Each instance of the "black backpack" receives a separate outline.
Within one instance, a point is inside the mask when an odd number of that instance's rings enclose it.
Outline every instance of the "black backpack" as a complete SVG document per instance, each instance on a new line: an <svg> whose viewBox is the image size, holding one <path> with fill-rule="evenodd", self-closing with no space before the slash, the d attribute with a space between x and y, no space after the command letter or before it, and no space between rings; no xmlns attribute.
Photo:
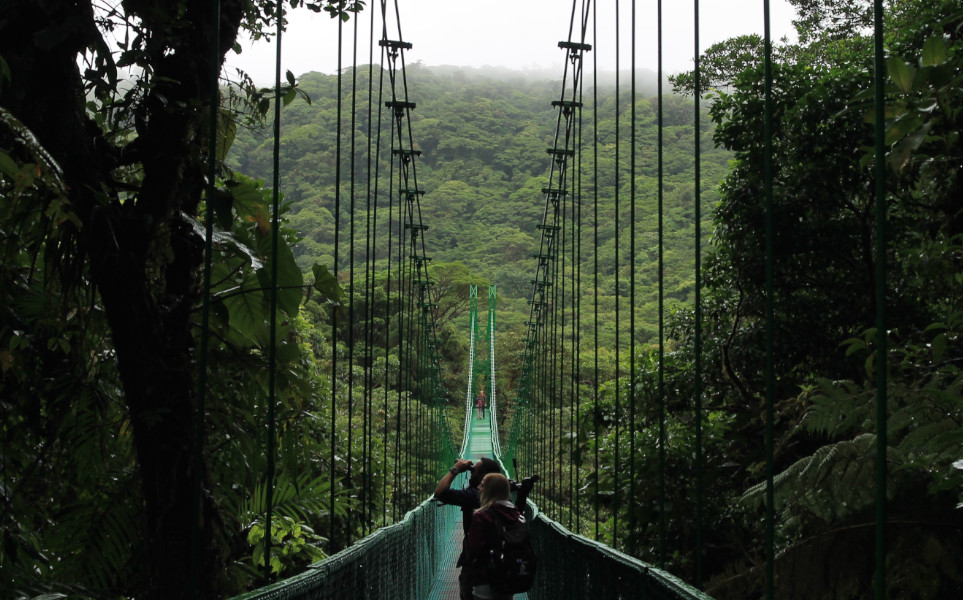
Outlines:
<svg viewBox="0 0 963 600"><path fill-rule="evenodd" d="M537 568L537 557L531 545L529 531L524 520L508 520L493 510L489 510L498 532L498 546L490 552L488 568L488 579L490 584L496 591L506 594L524 593L532 588Z"/></svg>

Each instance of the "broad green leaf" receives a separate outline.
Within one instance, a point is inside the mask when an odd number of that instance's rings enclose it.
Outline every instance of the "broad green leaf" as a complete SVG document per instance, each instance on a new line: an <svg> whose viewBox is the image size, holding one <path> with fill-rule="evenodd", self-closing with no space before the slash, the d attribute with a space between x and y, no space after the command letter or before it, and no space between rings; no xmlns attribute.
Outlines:
<svg viewBox="0 0 963 600"><path fill-rule="evenodd" d="M328 269L325 265L314 264L312 268L315 278L314 288L330 303L338 305L343 297L343 292L335 276Z"/></svg>
<svg viewBox="0 0 963 600"><path fill-rule="evenodd" d="M216 298L210 303L211 311L211 316L212 322L217 324L227 330L230 326L230 315L229 310L221 300Z"/></svg>
<svg viewBox="0 0 963 600"><path fill-rule="evenodd" d="M271 339L266 317L265 295L255 280L247 279L243 288L224 297L223 301L229 312L230 322L228 337L235 343L242 343L243 339L265 348Z"/></svg>
<svg viewBox="0 0 963 600"><path fill-rule="evenodd" d="M7 82L11 80L11 74L9 66L7 62L0 55L0 83Z"/></svg>
<svg viewBox="0 0 963 600"><path fill-rule="evenodd" d="M897 57L890 57L887 61L887 71L890 77L901 91L908 93L913 89L913 83L915 76L915 69L910 65Z"/></svg>
<svg viewBox="0 0 963 600"><path fill-rule="evenodd" d="M16 181L15 188L19 193L33 185L36 178L41 175L38 165L34 163L23 164L14 177L15 181Z"/></svg>
<svg viewBox="0 0 963 600"><path fill-rule="evenodd" d="M220 109L217 127L217 138L216 157L218 161L224 161L234 141L237 129L237 124L229 110L224 109Z"/></svg>
<svg viewBox="0 0 963 600"><path fill-rule="evenodd" d="M891 166L897 170L902 170L908 163L913 154L919 147L926 138L932 123L926 123L912 131L910 135L899 141L894 147L891 154L890 159Z"/></svg>
<svg viewBox="0 0 963 600"><path fill-rule="evenodd" d="M19 168L16 163L7 153L0 149L0 172L1 172L12 178L16 175L19 170Z"/></svg>
<svg viewBox="0 0 963 600"><path fill-rule="evenodd" d="M918 115L907 113L891 122L887 128L886 133L886 144L893 144L919 128L922 124L922 120Z"/></svg>
<svg viewBox="0 0 963 600"><path fill-rule="evenodd" d="M233 207L233 195L221 189L217 189L213 197L206 197L206 201L209 202L214 214L214 220L215 226L223 230L228 231L232 229L234 220Z"/></svg>
<svg viewBox="0 0 963 600"><path fill-rule="evenodd" d="M934 338L931 344L934 362L940 362L945 354L948 344L947 338L945 334L941 333Z"/></svg>
<svg viewBox="0 0 963 600"><path fill-rule="evenodd" d="M845 355L849 356L856 352L867 349L866 343L860 338L855 337L848 339L841 344L842 346L846 346L846 350Z"/></svg>
<svg viewBox="0 0 963 600"><path fill-rule="evenodd" d="M286 315L294 317L298 312L303 294L303 275L296 263L292 250L282 239L278 245L277 252L277 265L278 306ZM258 278L264 288L269 289L271 285L271 271L270 267L272 250L271 245L272 235L260 237L258 241L259 251L266 259L266 268L258 270Z"/></svg>
<svg viewBox="0 0 963 600"><path fill-rule="evenodd" d="M291 363L297 361L301 355L299 346L296 344L283 341L277 345L277 360L281 363Z"/></svg>
<svg viewBox="0 0 963 600"><path fill-rule="evenodd" d="M250 248L239 240L233 233L216 230L212 232L212 243L216 246L229 246L234 248L247 257L251 265L256 269L262 268L262 264L256 253ZM203 224L196 219L187 215L181 215L192 227L196 235L202 239L206 239L206 230Z"/></svg>
<svg viewBox="0 0 963 600"><path fill-rule="evenodd" d="M285 93L282 99L283 106L287 106L294 101L297 96L297 89L292 87Z"/></svg>
<svg viewBox="0 0 963 600"><path fill-rule="evenodd" d="M234 209L240 218L257 223L260 230L265 232L270 230L270 220L267 207L267 201L264 195L264 191L252 180L242 177L226 183L233 197Z"/></svg>
<svg viewBox="0 0 963 600"><path fill-rule="evenodd" d="M921 62L921 66L931 66L940 64L946 61L947 57L947 50L945 42L941 35L933 35L927 39L924 43L922 51Z"/></svg>

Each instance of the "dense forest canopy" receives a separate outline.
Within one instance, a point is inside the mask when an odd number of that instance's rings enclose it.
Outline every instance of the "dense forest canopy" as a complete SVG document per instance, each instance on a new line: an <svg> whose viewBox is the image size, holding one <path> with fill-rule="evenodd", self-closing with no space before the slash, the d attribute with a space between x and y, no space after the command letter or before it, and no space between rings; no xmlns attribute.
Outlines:
<svg viewBox="0 0 963 600"><path fill-rule="evenodd" d="M280 251L271 254L272 143L265 121L275 95L245 79L227 84L216 76L239 33L270 36L277 3L222 0L217 45L212 14L203 3L125 2L104 12L90 2L12 0L0 16L0 452L0 600L59 594L80 598L189 598L195 569L201 598L223 597L258 585L264 567L266 354L277 348L278 468L275 496L286 504L270 532L282 548L268 565L273 577L289 575L403 513L431 491L414 486L437 475L405 455L379 456L370 495L356 493L364 447L335 454L329 448L360 422L352 410L327 408L333 390L355 408L374 390L401 394L402 350L395 344L372 356L365 331L384 333L401 303L387 253L350 244L350 223L367 223L376 208L359 200L350 216L335 200L368 183L367 147L337 155L338 138L364 140L374 126L366 109L337 121L355 86L380 93L385 81L378 66L287 77L282 87ZM960 332L963 325L963 188L963 11L954 0L890 2L886 14L887 355L879 356L875 344L876 231L872 182L872 5L867 1L795 0L799 43L775 45L773 71L773 254L764 245L762 40L752 35L711 46L702 56L701 128L693 131L693 73L675 75L676 92L656 99L650 73L636 93L600 80L591 125L598 151L582 153L583 197L599 212L583 211L583 227L598 234L576 265L599 282L582 290L587 305L598 305L599 328L581 321L599 348L582 347L583 366L573 392L596 403L536 407L564 426L546 445L577 486L544 486L535 500L562 523L695 581L695 542L694 289L702 285L702 393L705 403L705 588L717 598L759 597L763 588L766 260L774 261L776 593L779 598L863 598L871 596L876 371L889 373L887 580L891 597L938 598L963 596L963 412ZM412 65L409 71L422 200L449 391L463 389L468 285L492 283L499 287L499 388L507 399L515 389L540 219L560 82ZM215 220L210 338L201 338L204 231ZM352 285L371 281L363 319L331 321ZM349 19L361 3L295 1L291 4ZM277 262L279 329L272 340L266 276ZM665 195L664 271L658 272L656 199ZM658 364L659 276L666 294L664 364ZM661 99L665 177L658 180L654 156ZM694 244L705 244L703 280L694 280ZM624 303L630 263L636 275L637 305ZM701 149L701 190L694 190L693 138ZM400 416L386 407L371 428L387 435L389 421ZM704 240L694 240L695 197L701 198ZM637 134L638 164L629 166L625 144ZM666 407L668 439L660 448L660 403ZM381 237L392 233L383 211L373 225ZM628 214L628 189L637 189L637 214ZM629 227L639 239L634 256L628 251ZM208 121L214 103L222 103L216 127ZM624 451L626 435L637 441L635 456ZM637 415L618 399L639 398ZM664 474L654 458L662 449L668 458ZM375 172L386 173L389 155L382 153ZM369 368L383 377L352 378Z"/></svg>
<svg viewBox="0 0 963 600"><path fill-rule="evenodd" d="M417 108L412 114L412 136L425 158L419 163L418 184L427 192L421 203L422 217L430 229L425 242L438 271L448 271L460 263L471 274L461 282L489 282L498 286L501 332L517 332L527 316L533 266L531 256L537 250L544 207L542 188L547 186L555 113L550 103L560 95L560 80L493 79L489 74L453 73L416 65L408 69L408 83L417 93ZM294 249L297 261L306 272L312 263L332 264L334 253L335 170L322 168L330 162L337 111L337 76L309 73L299 79L299 89L309 95L312 102L292 105L283 114L280 143L280 163L290 210L288 222L302 237ZM688 301L692 290L693 207L692 104L680 96L664 97L665 174L663 183L666 211L666 283L671 301ZM640 341L651 341L657 317L652 295L656 287L657 178L654 149L656 144L654 87L640 86L636 105L640 143L646 160L636 172L638 229L646 233L644 252L649 264L638 285L648 294L639 309L640 321L649 324L639 335ZM608 305L614 302L615 174L613 167L615 147L614 86L599 89L599 156L598 225L586 202L582 223L586 231L598 229L603 293L599 302ZM239 129L228 161L236 170L266 180L271 177L273 141L270 130ZM716 189L728 165L729 154L711 145L708 119L704 118L703 199L706 215L717 200ZM370 68L358 67L356 89L367 91ZM584 152L581 169L588 174L594 170L594 155ZM357 206L354 221L364 224L373 209ZM624 266L627 262L629 239L624 233L618 237ZM629 165L620 165L619 186L628 189ZM606 344L614 338L614 320L605 318ZM388 236L386 208L381 208L380 236ZM619 123L623 151L630 134L628 123ZM620 99L623 117L631 100L626 86ZM358 147L355 165L365 165L365 148ZM581 259L587 268L596 258L588 248ZM342 226L340 244L347 248L349 228ZM628 220L628 203L622 200L622 220ZM381 82L380 69L373 69L375 85ZM387 157L382 154L382 173L388 173ZM341 91L347 104L352 90L346 87ZM349 255L343 252L340 267L347 266ZM341 173L343 189L351 174ZM364 122L358 124L360 137L366 133ZM367 183L359 169L357 185ZM711 223L706 216L704 231Z"/></svg>

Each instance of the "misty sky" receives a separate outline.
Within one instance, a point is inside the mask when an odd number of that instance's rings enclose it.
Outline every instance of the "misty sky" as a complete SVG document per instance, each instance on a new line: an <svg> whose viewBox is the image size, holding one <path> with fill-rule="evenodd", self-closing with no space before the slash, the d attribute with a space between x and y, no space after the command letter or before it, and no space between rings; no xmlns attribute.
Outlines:
<svg viewBox="0 0 963 600"><path fill-rule="evenodd" d="M556 44L568 38L573 3L567 0L397 0L402 40L414 44L406 54L407 63L421 62L428 66L447 65L480 67L497 66L519 69L558 69L560 77L565 53ZM290 27L283 35L282 70L291 70L296 76L312 70L330 74L338 71L338 22L327 15L300 10L289 13ZM738 34L763 33L763 0L717 0L700 2L700 49ZM695 47L693 1L663 0L663 69L669 73L691 69ZM657 5L655 0L636 0L636 66L655 70L657 65ZM591 70L591 61L598 60L600 71L614 71L616 53L615 0L602 0L596 5L598 40L593 44L596 57L585 56L586 69ZM242 42L243 54L228 57L228 65L245 69L260 85L274 82L276 54L274 42ZM619 1L620 69L631 67L631 0ZM770 0L772 39L793 35L791 6L784 0ZM357 64L371 63L369 52L372 1L368 1L358 23ZM343 47L341 65L348 68L353 62L354 21L342 24ZM394 0L388 3L388 39L399 40ZM380 2L376 2L375 40L381 38ZM380 63L379 49L375 46L374 63ZM587 41L593 43L590 23ZM584 0L577 0L579 12Z"/></svg>

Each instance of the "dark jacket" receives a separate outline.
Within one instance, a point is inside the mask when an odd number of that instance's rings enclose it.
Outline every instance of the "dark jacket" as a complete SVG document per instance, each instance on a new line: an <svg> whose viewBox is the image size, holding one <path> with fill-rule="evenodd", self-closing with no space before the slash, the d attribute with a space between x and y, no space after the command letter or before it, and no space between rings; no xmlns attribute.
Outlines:
<svg viewBox="0 0 963 600"><path fill-rule="evenodd" d="M466 542L473 513L480 507L478 487L469 487L461 490L458 490L449 488L441 494L437 496L437 500L450 505L459 506L463 513L463 528ZM463 549L457 560L456 566L460 567L465 564L465 545L463 542Z"/></svg>
<svg viewBox="0 0 963 600"><path fill-rule="evenodd" d="M476 567L474 584L488 583L486 575L486 568L488 564L489 552L499 544L499 536L494 517L489 511L497 512L504 519L510 521L523 519L517 508L509 502L504 503L496 503L486 510L479 510L474 513L468 535L465 551L467 564Z"/></svg>

